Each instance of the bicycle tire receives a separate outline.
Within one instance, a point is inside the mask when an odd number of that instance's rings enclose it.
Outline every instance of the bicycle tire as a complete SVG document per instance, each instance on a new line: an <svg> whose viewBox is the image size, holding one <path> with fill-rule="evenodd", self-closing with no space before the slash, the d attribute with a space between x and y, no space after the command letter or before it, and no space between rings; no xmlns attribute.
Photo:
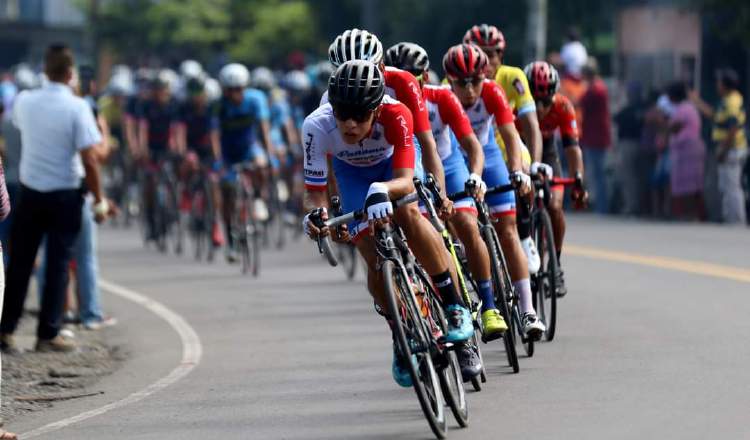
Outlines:
<svg viewBox="0 0 750 440"><path fill-rule="evenodd" d="M503 269L503 265L500 259L500 254L501 250L498 237L492 226L482 227L482 236L488 248L491 266L491 275L496 301L496 305L506 323L509 327L503 335L503 341L509 366L512 368L513 373L518 373L520 369L512 327L512 321L510 311L508 308L508 295L505 277L500 273Z"/></svg>
<svg viewBox="0 0 750 440"><path fill-rule="evenodd" d="M390 260L385 260L381 267L387 301L387 305L393 324L392 329L397 351L402 357L408 360L405 364L409 371L420 406L431 429L437 438L442 439L446 438L447 420L445 413L445 404L437 375L433 365L429 349L414 354L417 358L416 365L412 360L412 346L407 334L407 330L421 338L422 345L428 343L426 336L418 334L424 332L422 325L422 318L419 310L415 310L415 299L403 269L397 268L394 262ZM395 291L397 283L399 289L407 294L401 295ZM409 324L402 321L407 318L412 324L411 328L406 328ZM425 378L429 383L422 382ZM407 315L404 317L402 311Z"/></svg>
<svg viewBox="0 0 750 440"><path fill-rule="evenodd" d="M545 210L538 210L535 216L535 236L542 267L535 277L536 295L538 305L537 312L547 328L544 335L546 341L553 341L556 332L557 312L556 275L558 270L558 265L554 240L554 234L549 213Z"/></svg>
<svg viewBox="0 0 750 440"><path fill-rule="evenodd" d="M444 397L454 416L454 418L461 427L468 427L468 408L465 390L463 386L463 382L461 370L455 350L444 350L437 356L444 356L442 367L439 372L439 376ZM431 280L421 267L417 266L416 271L422 286L425 290L424 296L430 299L430 308L433 319L440 328L443 334L447 334L448 328L447 321L443 311L442 305L439 303L437 294L432 288Z"/></svg>

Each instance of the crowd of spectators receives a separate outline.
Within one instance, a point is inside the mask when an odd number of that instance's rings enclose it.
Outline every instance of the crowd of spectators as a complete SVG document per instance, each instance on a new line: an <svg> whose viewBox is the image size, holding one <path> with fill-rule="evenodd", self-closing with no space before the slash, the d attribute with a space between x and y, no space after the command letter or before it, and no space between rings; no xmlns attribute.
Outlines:
<svg viewBox="0 0 750 440"><path fill-rule="evenodd" d="M729 224L746 224L749 207L747 186L750 180L744 104L738 74L729 67L716 70L715 78L718 101L713 105L707 103L685 81L674 81L657 90L646 91L637 81L623 86L625 102L619 106L611 101L609 88L599 75L596 59L588 55L575 32L571 32L559 55L549 57L562 73L561 90L576 106L588 186L591 193L593 211L600 214L615 214L687 221L717 221ZM710 136L704 137L704 125L710 127Z"/></svg>

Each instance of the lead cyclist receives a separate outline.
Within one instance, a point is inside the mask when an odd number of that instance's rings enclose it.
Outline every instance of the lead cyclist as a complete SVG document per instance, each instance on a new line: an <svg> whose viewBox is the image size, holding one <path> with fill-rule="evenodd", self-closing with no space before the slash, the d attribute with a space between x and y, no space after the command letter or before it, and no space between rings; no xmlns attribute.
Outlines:
<svg viewBox="0 0 750 440"><path fill-rule="evenodd" d="M450 257L438 233L420 213L415 202L394 210L391 202L414 192L413 180L415 173L416 151L414 145L411 113L405 105L385 95L385 78L379 67L368 61L354 60L342 63L330 78L328 90L329 103L322 105L305 119L303 126L305 190L306 209L311 210L303 220L304 231L312 238L330 234L328 228L318 229L310 218L314 214L326 220L329 197L327 184L329 169L327 157L331 155L331 166L340 190L343 209L348 212L366 207L368 222L347 225L354 243L368 266L368 288L380 310L387 310L382 277L377 267L378 257L373 236L375 227L394 219L405 232L408 242L417 259L431 277L442 299L448 322L447 342L459 343L468 340L474 333L472 317L460 298ZM400 359L394 347L393 376L398 384L405 387L413 385L408 369L404 367L405 359Z"/></svg>

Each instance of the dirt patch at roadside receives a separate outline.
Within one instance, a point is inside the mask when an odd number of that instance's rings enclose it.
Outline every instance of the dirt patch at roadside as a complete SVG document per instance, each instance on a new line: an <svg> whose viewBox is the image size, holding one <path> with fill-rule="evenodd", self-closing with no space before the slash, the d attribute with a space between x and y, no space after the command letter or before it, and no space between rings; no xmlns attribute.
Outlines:
<svg viewBox="0 0 750 440"><path fill-rule="evenodd" d="M115 372L127 357L127 351L124 347L108 344L108 333L111 329L89 331L77 326L65 326L75 334L74 340L78 343L78 351L71 353L34 353L36 318L27 314L22 321L16 334L16 340L23 353L16 355L2 355L2 405L0 416L5 423L12 422L15 418L29 413L46 409L72 399L78 399L104 393L95 386L101 378Z"/></svg>

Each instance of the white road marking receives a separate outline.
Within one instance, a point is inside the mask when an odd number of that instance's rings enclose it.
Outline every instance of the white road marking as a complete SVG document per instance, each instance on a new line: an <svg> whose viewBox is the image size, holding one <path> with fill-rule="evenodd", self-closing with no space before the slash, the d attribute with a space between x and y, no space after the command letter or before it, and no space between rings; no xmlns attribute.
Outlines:
<svg viewBox="0 0 750 440"><path fill-rule="evenodd" d="M100 280L99 283L101 288L113 294L142 306L168 323L178 333L183 347L181 363L167 375L143 389L134 393L123 399L106 405L38 428L20 435L20 439L28 439L52 432L139 401L177 382L189 374L201 361L203 348L200 339L196 332L184 318L164 305L142 294L105 280Z"/></svg>

